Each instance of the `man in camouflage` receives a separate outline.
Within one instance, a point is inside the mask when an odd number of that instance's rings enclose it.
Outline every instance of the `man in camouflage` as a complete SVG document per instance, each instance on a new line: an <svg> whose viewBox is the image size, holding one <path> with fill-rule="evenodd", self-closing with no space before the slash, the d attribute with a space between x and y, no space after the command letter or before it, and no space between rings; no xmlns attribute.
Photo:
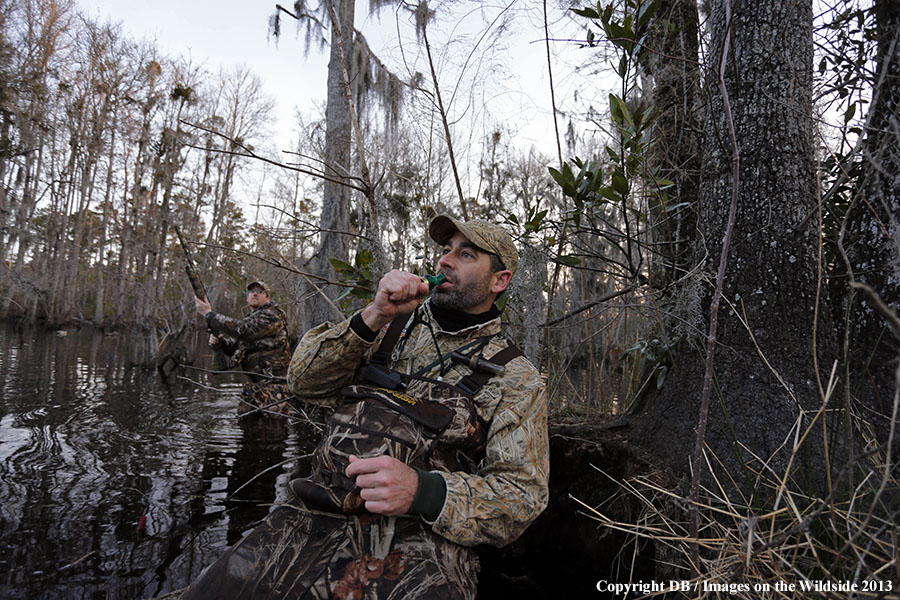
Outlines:
<svg viewBox="0 0 900 600"><path fill-rule="evenodd" d="M233 367L247 375L250 381L244 386L243 395L244 400L256 406L279 409L289 395L284 379L290 360L290 346L285 313L272 302L268 286L263 281L254 281L247 285L247 304L251 310L250 314L242 319L235 319L213 311L208 299L194 298L197 311L205 318L210 334L208 343L211 348L222 351L230 360Z"/></svg>
<svg viewBox="0 0 900 600"><path fill-rule="evenodd" d="M545 391L536 368L520 353L470 395L464 383L479 358L490 359L510 346L501 334L500 313L493 301L505 290L518 265L518 255L507 232L485 221L460 222L441 214L430 223L429 235L444 248L437 267L447 278L424 303L429 287L417 275L395 270L381 278L373 303L340 324L325 323L307 332L293 356L288 374L289 389L304 401L336 408L314 458L312 476L290 482L297 501L272 511L266 521L214 563L187 589L184 598L317 598L475 598L478 566L472 547L480 543L502 546L517 538L546 506L549 474ZM404 388L357 385L382 351L377 343L387 335L383 329L398 316L404 329L390 356L390 372L404 374ZM429 430L429 415L436 404L453 407L448 425ZM468 398L471 414L458 410ZM467 360L451 360L456 350ZM414 422L425 424L411 433ZM379 417L365 417L373 409ZM393 404L397 413L383 408Z"/></svg>

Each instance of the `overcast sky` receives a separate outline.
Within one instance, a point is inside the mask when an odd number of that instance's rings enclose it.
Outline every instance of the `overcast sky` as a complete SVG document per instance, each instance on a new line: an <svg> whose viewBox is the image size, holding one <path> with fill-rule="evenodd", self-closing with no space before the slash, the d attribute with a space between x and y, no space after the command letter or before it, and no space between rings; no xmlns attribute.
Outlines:
<svg viewBox="0 0 900 600"><path fill-rule="evenodd" d="M452 130L464 193L477 195L481 186L479 164L484 155L482 143L500 126L506 142L522 157L533 147L543 155L547 166L558 164L547 71L547 60L542 3L534 0L482 0L478 2L456 2L440 8L429 34L445 104L451 105ZM308 124L324 116L328 50L311 47L307 56L305 41L297 35L296 23L289 17L283 18L279 43L269 36L269 20L275 9L275 0L76 0L90 18L122 24L126 35L135 40L155 40L163 56L183 57L213 73L242 65L261 78L265 92L275 99L278 121L267 128L275 134L259 150L277 160L294 161L282 151L292 148L299 132L297 111ZM355 26L364 34L371 50L401 79L408 80L413 73L430 71L409 14L384 7L374 16L369 13L369 0L357 0ZM583 99L586 94L586 79L569 66L590 58L573 43L557 42L551 45L557 106L568 111L576 89ZM235 186L234 198L252 222L268 218L257 204L261 186L271 184L271 177L249 170ZM550 39L565 39L584 35L584 22L573 22L563 10L550 13ZM499 32L497 53L484 52L491 38L484 31ZM315 182L305 181L303 195L316 199ZM512 17L510 29L497 30L500 15ZM465 76L458 86L459 65L465 65ZM559 127L563 135L568 122L560 117ZM431 77L425 76L426 87L430 89Z"/></svg>
<svg viewBox="0 0 900 600"><path fill-rule="evenodd" d="M287 144L290 138L288 134L295 126L295 107L305 114L317 115L325 97L326 51L311 50L309 56L304 56L304 42L296 36L295 24L288 18L282 20L282 36L277 45L268 37L268 21L276 4L271 0L76 0L90 16L122 23L126 32L136 39L155 39L163 53L170 56L187 56L214 72L221 66L228 68L244 63L263 80L265 88L277 101L279 120L277 127ZM494 113L518 130L523 145L537 145L543 152L556 155L546 74L546 53L540 24L521 19L517 23L521 28L507 36L511 57L507 64L513 76L505 81L495 100ZM390 65L390 59L399 60L395 14L388 8L382 9L377 17L368 15L368 0L358 0L356 26L363 32L373 50ZM474 8L467 17L471 28L483 27L482 16ZM564 96L565 79L562 66L557 65L558 98ZM452 22L453 35L465 25ZM565 50L556 45L553 53Z"/></svg>
<svg viewBox="0 0 900 600"><path fill-rule="evenodd" d="M122 23L126 32L135 39L155 39L161 51L168 56L186 56L215 73L219 67L229 68L244 64L263 80L265 89L277 101L280 131L290 131L294 126L294 107L305 113L312 113L324 99L324 87L327 56L313 49L307 58L303 53L303 45L294 34L294 24L286 24L277 46L268 36L268 20L276 3L269 1L219 0L77 0L88 15Z"/></svg>

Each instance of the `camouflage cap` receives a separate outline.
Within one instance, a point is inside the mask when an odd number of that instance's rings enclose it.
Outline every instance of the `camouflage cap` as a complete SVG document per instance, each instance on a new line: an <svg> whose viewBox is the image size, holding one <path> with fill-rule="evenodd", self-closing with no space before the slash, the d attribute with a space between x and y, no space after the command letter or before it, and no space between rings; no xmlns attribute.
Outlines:
<svg viewBox="0 0 900 600"><path fill-rule="evenodd" d="M270 288L262 281L257 280L250 282L247 286L247 291L250 291L252 288L257 287L263 290L267 294L271 296Z"/></svg>
<svg viewBox="0 0 900 600"><path fill-rule="evenodd" d="M501 227L483 220L473 220L462 222L444 214L434 217L429 226L429 233L431 238L439 244L444 244L458 231L478 247L499 257L505 268L515 274L518 264L518 252L509 233Z"/></svg>

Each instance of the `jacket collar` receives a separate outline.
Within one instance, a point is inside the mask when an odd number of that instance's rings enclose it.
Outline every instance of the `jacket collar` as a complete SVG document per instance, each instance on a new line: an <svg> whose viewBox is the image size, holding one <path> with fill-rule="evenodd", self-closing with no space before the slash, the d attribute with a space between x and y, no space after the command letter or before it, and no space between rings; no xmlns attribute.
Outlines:
<svg viewBox="0 0 900 600"><path fill-rule="evenodd" d="M496 317L492 315L482 322L478 323L477 322L459 329L444 329L441 324L435 317L433 313L430 299L418 308L421 313L420 318L430 323L436 332L458 336L467 336L477 331L479 336L496 334L501 332L501 320L499 311L490 311L496 313Z"/></svg>
<svg viewBox="0 0 900 600"><path fill-rule="evenodd" d="M257 307L251 307L251 314L258 311L268 308L273 308L274 304L270 299L270 301L263 305L261 305Z"/></svg>

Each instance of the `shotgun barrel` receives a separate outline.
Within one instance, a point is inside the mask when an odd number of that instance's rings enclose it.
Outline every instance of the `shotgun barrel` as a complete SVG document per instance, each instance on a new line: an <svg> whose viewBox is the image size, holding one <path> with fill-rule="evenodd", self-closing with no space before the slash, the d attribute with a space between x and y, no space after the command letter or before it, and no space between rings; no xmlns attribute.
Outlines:
<svg viewBox="0 0 900 600"><path fill-rule="evenodd" d="M189 250L183 238L178 226L173 226L185 256L185 270L195 294L198 298L207 299L207 292L196 272L196 268Z"/></svg>

